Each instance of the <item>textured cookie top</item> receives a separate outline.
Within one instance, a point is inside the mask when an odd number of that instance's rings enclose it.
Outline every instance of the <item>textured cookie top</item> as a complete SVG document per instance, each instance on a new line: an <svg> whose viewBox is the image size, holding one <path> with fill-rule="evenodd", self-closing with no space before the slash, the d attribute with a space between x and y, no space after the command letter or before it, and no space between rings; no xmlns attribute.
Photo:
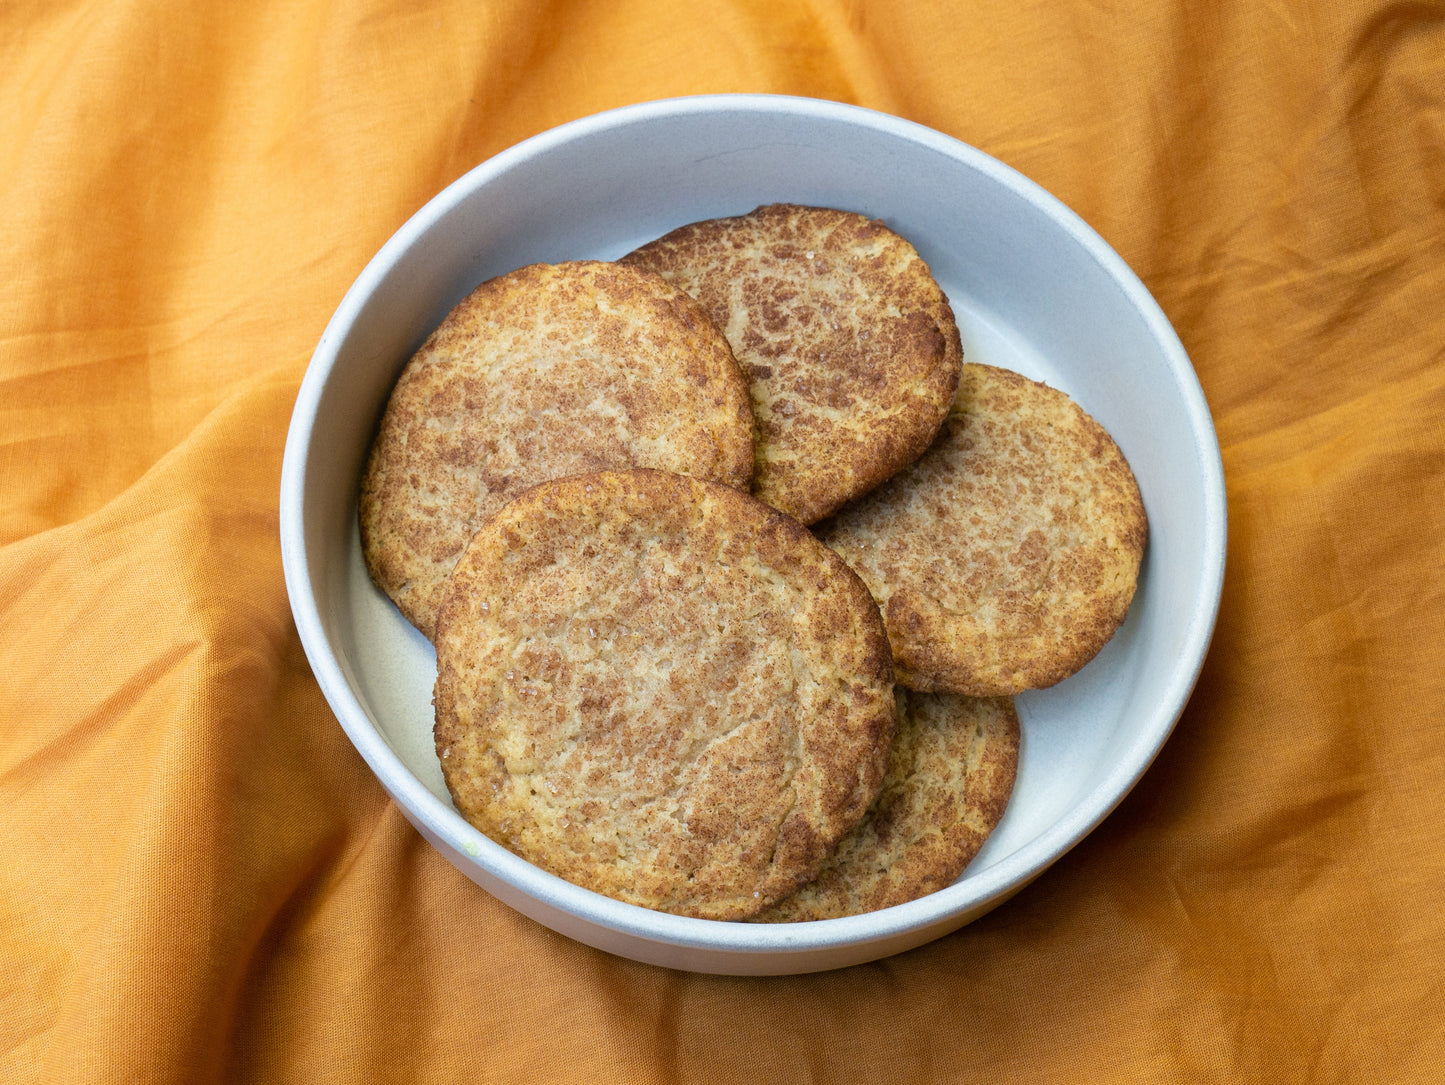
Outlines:
<svg viewBox="0 0 1445 1085"><path fill-rule="evenodd" d="M695 301L654 274L610 263L580 261L553 265L533 265L485 282L452 311L404 368L387 405L364 473L359 510L363 550L372 576L410 621L430 637L447 576L478 523L512 497L545 479L606 468L641 466L684 472L746 489L752 474L753 429L746 383L724 339Z"/></svg>
<svg viewBox="0 0 1445 1085"><path fill-rule="evenodd" d="M709 220L684 226L624 257L624 263L652 268L700 300L725 334L750 380L757 429L755 496L811 524L919 457L937 432L956 390L962 354L952 309L914 246L879 222L848 211L772 204L738 217Z"/></svg>
<svg viewBox="0 0 1445 1085"><path fill-rule="evenodd" d="M860 580L798 523L735 489L663 472L636 470L559 479L525 492L482 525L455 570L437 623L436 744L447 785L461 814L498 843L564 879L624 901L677 914L716 919L744 919L811 879L834 844L861 818L880 786L896 722L886 635L876 607Z"/></svg>
<svg viewBox="0 0 1445 1085"><path fill-rule="evenodd" d="M860 824L842 840L813 882L755 918L769 922L820 920L869 912L913 900L953 884L1001 820L1014 786L1020 746L1020 724L1011 698L983 698L912 692L899 688L897 734L882 789Z"/></svg>
<svg viewBox="0 0 1445 1085"><path fill-rule="evenodd" d="M1074 673L1095 656L1123 622L1134 593L1146 537L1146 519L1137 484L1121 452L1103 428L1063 393L1002 369L968 363L949 417L933 447L915 464L820 527L820 536L860 573L884 611L899 683L910 688L991 696L1050 686Z"/></svg>

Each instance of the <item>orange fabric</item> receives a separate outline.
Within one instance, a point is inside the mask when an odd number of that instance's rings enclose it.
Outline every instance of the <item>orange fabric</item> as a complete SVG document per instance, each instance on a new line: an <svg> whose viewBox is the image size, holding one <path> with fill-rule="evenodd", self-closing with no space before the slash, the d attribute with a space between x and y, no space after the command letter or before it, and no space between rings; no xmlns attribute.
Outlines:
<svg viewBox="0 0 1445 1085"><path fill-rule="evenodd" d="M1445 664L1445 5L1436 0L1072 0L944 4L871 0L719 0L706 6L610 2L12 0L0 8L0 914L0 1079L7 1082L628 1081L1439 1081L1445 1073L1439 961L1445 948ZM852 101L935 126L1011 163L1072 205L1123 254L1157 296L1190 351L1221 433L1231 512L1229 567L1218 631L1197 693L1158 762L1104 826L1019 897L951 937L871 966L781 980L684 975L608 957L528 922L463 879L407 826L349 745L311 677L289 615L276 535L278 473L291 404L311 350L341 295L378 246L435 191L496 151L554 124L629 101L740 89Z"/></svg>

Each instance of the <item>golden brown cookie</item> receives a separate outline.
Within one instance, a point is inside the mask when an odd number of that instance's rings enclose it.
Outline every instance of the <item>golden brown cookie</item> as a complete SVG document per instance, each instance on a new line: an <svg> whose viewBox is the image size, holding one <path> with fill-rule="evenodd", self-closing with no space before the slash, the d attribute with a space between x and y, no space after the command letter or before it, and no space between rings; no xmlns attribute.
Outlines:
<svg viewBox="0 0 1445 1085"><path fill-rule="evenodd" d="M1146 538L1146 518L1136 481L1121 452L1103 428L1063 393L1003 369L968 363L947 422L932 448L915 464L819 528L820 536L860 573L884 611L899 683L914 689L996 696L1050 686L1075 673L1096 655L1123 622L1133 596Z"/></svg>
<svg viewBox="0 0 1445 1085"><path fill-rule="evenodd" d="M699 299L725 334L750 380L758 434L753 494L806 523L815 522L918 458L935 435L954 396L962 357L958 330L948 301L914 246L879 222L847 211L782 204L761 207L749 214L688 224L622 258L624 263L651 268Z"/></svg>
<svg viewBox="0 0 1445 1085"><path fill-rule="evenodd" d="M746 489L752 473L752 422L746 383L723 338L693 298L648 272L604 262L578 261L553 265L532 265L483 283L451 312L404 368L387 405L364 472L359 512L362 546L372 577L411 622L430 638L447 576L478 523L515 495L545 479L604 468L643 466L684 472Z"/></svg>
<svg viewBox="0 0 1445 1085"><path fill-rule="evenodd" d="M781 922L828 919L874 911L913 900L953 884L1003 817L1016 777L1020 740L1019 721L1011 698L984 698L914 692L897 689L898 721L894 747L881 791L863 821L842 841L814 881L755 918L760 921Z"/></svg>
<svg viewBox="0 0 1445 1085"><path fill-rule="evenodd" d="M517 497L481 526L454 570L436 627L435 744L455 806L471 823L511 851L571 882L633 904L694 917L740 920L787 895L812 878L835 843L859 821L881 785L896 722L886 635L875 605L860 580L800 524L735 489L669 473L635 470L577 476L545 483Z"/></svg>

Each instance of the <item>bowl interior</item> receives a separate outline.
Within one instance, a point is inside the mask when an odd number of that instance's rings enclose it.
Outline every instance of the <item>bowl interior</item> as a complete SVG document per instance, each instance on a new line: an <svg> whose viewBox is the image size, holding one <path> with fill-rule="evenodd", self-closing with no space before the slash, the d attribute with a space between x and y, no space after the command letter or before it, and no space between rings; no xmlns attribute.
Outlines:
<svg viewBox="0 0 1445 1085"><path fill-rule="evenodd" d="M806 100L753 96L721 96L654 103L601 114L543 134L481 165L431 201L376 255L343 301L318 347L298 398L282 479L282 551L299 631L322 687L348 734L413 822L473 879L555 929L629 957L712 971L799 971L860 962L927 940L982 913L1040 873L1102 819L1137 780L1166 738L1192 689L1212 631L1222 581L1225 517L1219 450L1197 380L1168 322L1125 264L1071 212L1030 182L983 154L927 129L865 110ZM1125 626L1088 668L1058 686L1017 699L1025 735L1016 790L1002 824L957 884L922 901L866 917L781 927L686 920L621 905L543 875L474 832L451 808L431 739L432 649L370 582L362 562L355 518L356 485L373 429L401 366L448 310L480 281L530 262L616 257L680 224L780 201L840 207L878 217L915 244L951 298L969 359L1011 368L1065 390L1111 432L1137 474L1151 531L1138 593Z"/></svg>

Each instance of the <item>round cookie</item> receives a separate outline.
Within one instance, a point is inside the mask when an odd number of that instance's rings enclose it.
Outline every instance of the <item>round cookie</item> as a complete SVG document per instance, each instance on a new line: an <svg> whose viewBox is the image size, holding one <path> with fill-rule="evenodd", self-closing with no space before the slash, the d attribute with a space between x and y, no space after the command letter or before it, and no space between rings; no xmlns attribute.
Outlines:
<svg viewBox="0 0 1445 1085"><path fill-rule="evenodd" d="M947 299L913 246L880 222L841 210L781 204L761 207L748 214L685 225L625 256L622 262L653 269L700 300L724 334L750 380L757 429L755 496L810 525L879 483L922 454L943 421L957 385L962 355L957 327Z"/></svg>
<svg viewBox="0 0 1445 1085"><path fill-rule="evenodd" d="M1148 526L1138 488L1126 460L1104 429L1063 393L1003 369L967 363L951 413L934 445L918 462L820 527L820 536L862 576L885 613L898 682L913 689L995 696L1050 686L1075 673L1097 654L1123 621L1135 591Z"/></svg>
<svg viewBox="0 0 1445 1085"><path fill-rule="evenodd" d="M435 741L445 779L458 810L476 827L523 858L571 882L627 902L680 915L727 920L746 918L810 881L833 846L860 820L881 785L896 724L887 638L875 604L857 576L798 523L736 489L650 469L582 475L544 483L513 500L480 527L455 569L438 618Z"/></svg>
<svg viewBox="0 0 1445 1085"><path fill-rule="evenodd" d="M1020 724L1011 698L984 698L914 692L897 689L898 729L883 786L865 818L839 845L813 882L755 918L763 922L784 922L828 919L874 911L916 899L952 884L978 852L1003 815L1015 782L1020 744Z"/></svg>
<svg viewBox="0 0 1445 1085"><path fill-rule="evenodd" d="M753 431L746 382L723 338L693 298L648 272L603 261L530 265L483 283L453 309L403 369L385 410L364 473L358 510L362 546L371 575L407 618L430 638L449 571L479 523L516 494L546 479L605 468L649 467L685 472L746 489L751 478Z"/></svg>

